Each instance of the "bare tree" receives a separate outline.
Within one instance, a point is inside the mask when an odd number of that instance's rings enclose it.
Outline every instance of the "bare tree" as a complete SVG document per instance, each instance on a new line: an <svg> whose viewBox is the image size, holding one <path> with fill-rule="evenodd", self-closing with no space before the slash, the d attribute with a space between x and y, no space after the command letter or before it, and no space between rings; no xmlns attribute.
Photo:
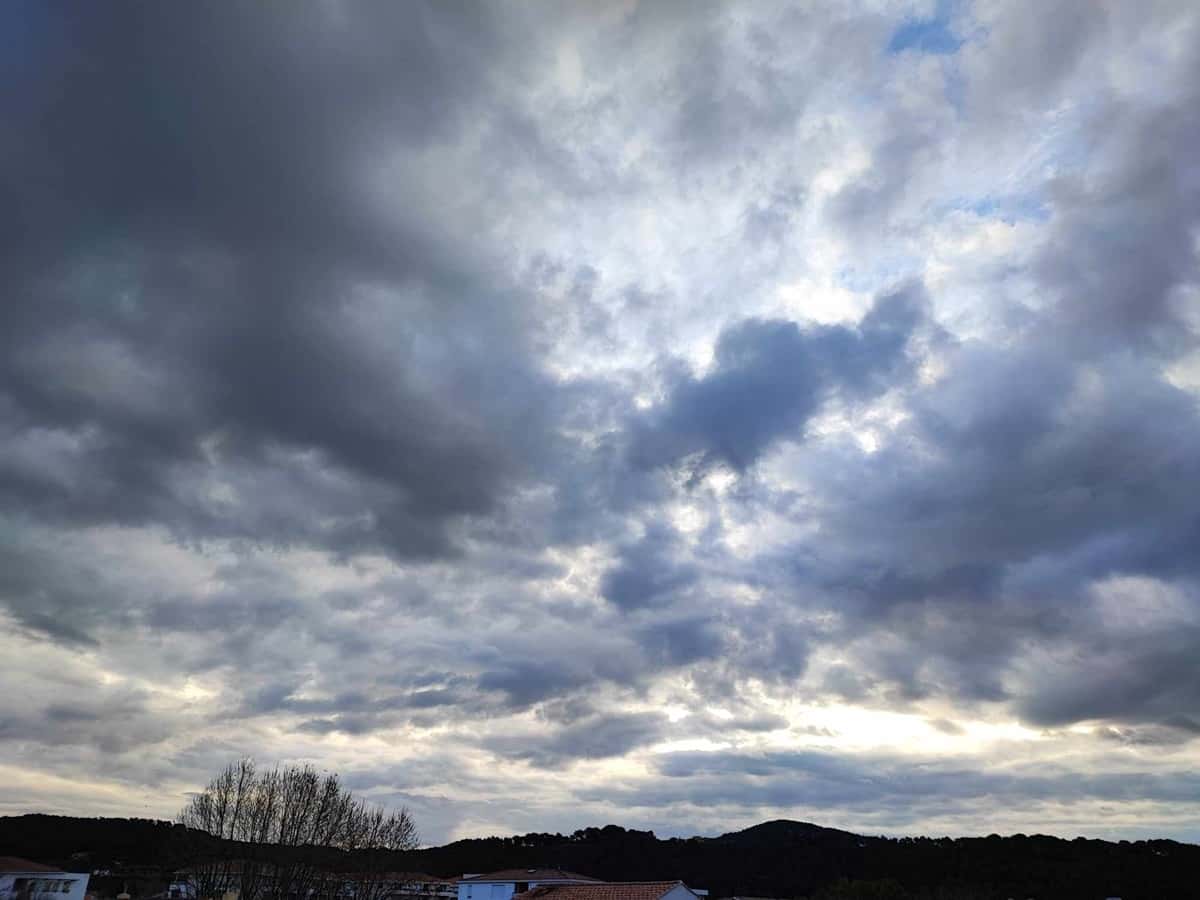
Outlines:
<svg viewBox="0 0 1200 900"><path fill-rule="evenodd" d="M350 887L355 900L385 900L393 889L398 889L389 876L389 865L396 851L415 848L419 842L415 824L405 809L389 813L378 807L370 807L360 800L350 814L354 824L350 831L352 843L346 848L357 863L349 870L354 874Z"/></svg>
<svg viewBox="0 0 1200 900"><path fill-rule="evenodd" d="M416 826L406 808L390 812L356 798L342 786L336 774L319 773L310 766L276 768L261 773L250 759L231 763L205 790L195 795L180 814L179 821L195 831L220 839L215 851L199 855L189 874L199 900L218 900L228 891L236 891L240 900L384 900L393 889L387 874L396 852L417 848L419 841Z"/></svg>
<svg viewBox="0 0 1200 900"><path fill-rule="evenodd" d="M179 821L190 829L217 838L219 843L193 861L188 876L199 900L219 900L227 891L237 891L244 900L256 900L257 894L254 889L254 873L246 873L244 854L232 852L232 846L243 841L247 828L249 812L259 787L257 771L253 760L243 759L229 764L224 771L213 779L205 790L193 796L179 816Z"/></svg>

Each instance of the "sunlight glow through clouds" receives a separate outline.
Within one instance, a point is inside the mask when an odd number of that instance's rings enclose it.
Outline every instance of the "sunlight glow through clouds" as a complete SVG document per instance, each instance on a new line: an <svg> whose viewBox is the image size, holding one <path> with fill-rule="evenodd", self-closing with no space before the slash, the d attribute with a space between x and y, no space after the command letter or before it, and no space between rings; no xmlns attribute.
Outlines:
<svg viewBox="0 0 1200 900"><path fill-rule="evenodd" d="M343 3L293 8L139 4L80 12L66 42L53 16L17 70L8 184L21 227L5 230L0 359L0 772L21 790L3 809L164 815L237 754L338 768L371 798L411 804L426 840L618 822L668 833L786 817L907 832L1012 830L1187 835L1200 810L1183 773L1200 763L1200 570L1194 550L1200 494L1200 189L1192 156L1200 138L1200 18L1194 3L956 2L673 4L577 2L554 8Z"/></svg>

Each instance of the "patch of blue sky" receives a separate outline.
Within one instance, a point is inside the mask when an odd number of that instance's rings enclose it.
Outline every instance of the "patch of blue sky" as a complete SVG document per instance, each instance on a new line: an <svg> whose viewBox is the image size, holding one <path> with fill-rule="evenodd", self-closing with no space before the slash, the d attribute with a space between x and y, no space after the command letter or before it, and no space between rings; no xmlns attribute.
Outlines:
<svg viewBox="0 0 1200 900"><path fill-rule="evenodd" d="M857 294L873 294L889 286L919 275L924 265L923 260L916 255L892 251L872 259L869 264L856 263L838 269L834 276L835 283L840 287Z"/></svg>
<svg viewBox="0 0 1200 900"><path fill-rule="evenodd" d="M995 218L1010 223L1021 221L1046 221L1050 215L1049 207L1043 199L1032 193L1003 195L987 195L975 198L960 198L947 204L946 209L967 211L984 218Z"/></svg>
<svg viewBox="0 0 1200 900"><path fill-rule="evenodd" d="M893 32L887 47L887 52L893 54L909 51L938 55L955 54L964 42L952 25L953 3L948 0L942 0L937 5L936 13L931 17L908 19Z"/></svg>

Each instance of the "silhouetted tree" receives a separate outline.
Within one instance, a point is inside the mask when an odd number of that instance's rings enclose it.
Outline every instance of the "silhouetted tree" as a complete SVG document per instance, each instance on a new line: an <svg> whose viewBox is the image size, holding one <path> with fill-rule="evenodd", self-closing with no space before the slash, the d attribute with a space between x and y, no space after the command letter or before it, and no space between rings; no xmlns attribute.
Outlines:
<svg viewBox="0 0 1200 900"><path fill-rule="evenodd" d="M191 866L190 878L198 899L219 898L227 891L236 890L241 900L383 900L391 886L386 877L392 854L416 848L419 842L415 824L406 808L390 812L354 797L332 773L319 773L310 766L292 766L260 771L252 760L242 759L232 763L186 805L178 820L191 831L220 839L221 853L210 851Z"/></svg>

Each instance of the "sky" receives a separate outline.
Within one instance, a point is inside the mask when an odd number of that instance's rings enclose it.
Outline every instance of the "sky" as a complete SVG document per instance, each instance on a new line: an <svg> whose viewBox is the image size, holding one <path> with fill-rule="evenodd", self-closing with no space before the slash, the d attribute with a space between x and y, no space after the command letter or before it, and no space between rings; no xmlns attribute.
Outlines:
<svg viewBox="0 0 1200 900"><path fill-rule="evenodd" d="M856 2L527 2L69 3L17 0L0 14L0 778L0 812L169 817L232 758L316 765L375 803L409 806L426 842L617 823L668 835L717 834L781 816L875 834L1039 833L1200 841L1200 17L1193 0L860 0Z"/></svg>

